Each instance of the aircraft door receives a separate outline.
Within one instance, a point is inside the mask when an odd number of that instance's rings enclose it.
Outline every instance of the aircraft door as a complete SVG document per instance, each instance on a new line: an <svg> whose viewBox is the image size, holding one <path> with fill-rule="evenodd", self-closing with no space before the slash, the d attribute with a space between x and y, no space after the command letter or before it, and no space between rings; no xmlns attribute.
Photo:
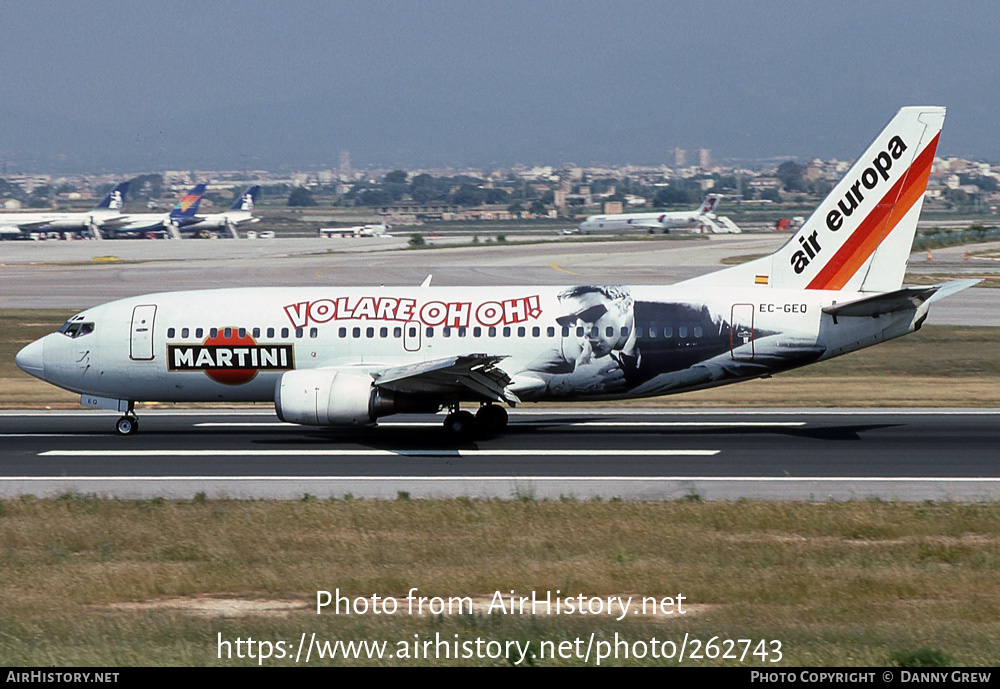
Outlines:
<svg viewBox="0 0 1000 689"><path fill-rule="evenodd" d="M131 325L130 356L132 360L150 360L154 359L153 334L153 329L156 309L156 305L142 305L134 307Z"/></svg>
<svg viewBox="0 0 1000 689"><path fill-rule="evenodd" d="M421 323L417 321L409 321L404 325L403 338L403 343L405 351L410 352L418 352L421 348Z"/></svg>
<svg viewBox="0 0 1000 689"><path fill-rule="evenodd" d="M735 304L732 308L732 317L730 325L731 355L734 360L752 360L754 356L754 304Z"/></svg>

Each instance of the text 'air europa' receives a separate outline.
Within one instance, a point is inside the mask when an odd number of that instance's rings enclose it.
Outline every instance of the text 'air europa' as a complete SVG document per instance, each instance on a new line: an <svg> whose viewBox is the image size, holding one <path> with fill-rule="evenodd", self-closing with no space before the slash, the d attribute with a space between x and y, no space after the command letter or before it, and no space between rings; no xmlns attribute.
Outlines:
<svg viewBox="0 0 1000 689"><path fill-rule="evenodd" d="M418 321L427 326L466 327L473 323L484 326L508 325L538 318L542 312L538 295L495 301L476 302L462 301L455 302L431 301L421 303L414 299L406 298L360 296L297 302L282 307L295 329L337 320L368 320L409 322Z"/></svg>

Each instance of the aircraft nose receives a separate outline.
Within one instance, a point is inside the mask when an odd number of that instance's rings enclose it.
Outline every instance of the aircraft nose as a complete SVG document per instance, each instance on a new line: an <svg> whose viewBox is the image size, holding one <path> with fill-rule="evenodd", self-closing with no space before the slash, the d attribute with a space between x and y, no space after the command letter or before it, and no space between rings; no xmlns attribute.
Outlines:
<svg viewBox="0 0 1000 689"><path fill-rule="evenodd" d="M41 378L44 372L43 343L41 339L33 342L21 349L16 355L15 362L18 367L25 372L36 377Z"/></svg>

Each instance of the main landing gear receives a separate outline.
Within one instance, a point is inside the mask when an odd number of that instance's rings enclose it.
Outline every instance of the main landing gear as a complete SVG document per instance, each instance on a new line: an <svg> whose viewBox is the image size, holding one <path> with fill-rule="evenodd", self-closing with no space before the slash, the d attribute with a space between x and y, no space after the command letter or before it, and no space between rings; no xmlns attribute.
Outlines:
<svg viewBox="0 0 1000 689"><path fill-rule="evenodd" d="M453 406L450 413L445 417L444 426L447 433L453 437L463 439L478 435L490 435L502 432L508 425L508 413L503 407L488 403L481 406L475 415L468 411L459 410L457 405Z"/></svg>

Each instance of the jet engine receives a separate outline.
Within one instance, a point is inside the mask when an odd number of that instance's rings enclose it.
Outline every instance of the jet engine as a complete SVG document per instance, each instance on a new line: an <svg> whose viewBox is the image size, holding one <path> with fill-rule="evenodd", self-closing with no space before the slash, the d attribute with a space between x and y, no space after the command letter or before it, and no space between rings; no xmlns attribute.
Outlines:
<svg viewBox="0 0 1000 689"><path fill-rule="evenodd" d="M275 391L275 408L277 415L282 421L306 425L323 426L372 424L380 417L402 412L417 413L436 413L441 406L437 401L423 397L397 393L376 387L370 373L332 369L307 369L286 372L277 381Z"/></svg>

